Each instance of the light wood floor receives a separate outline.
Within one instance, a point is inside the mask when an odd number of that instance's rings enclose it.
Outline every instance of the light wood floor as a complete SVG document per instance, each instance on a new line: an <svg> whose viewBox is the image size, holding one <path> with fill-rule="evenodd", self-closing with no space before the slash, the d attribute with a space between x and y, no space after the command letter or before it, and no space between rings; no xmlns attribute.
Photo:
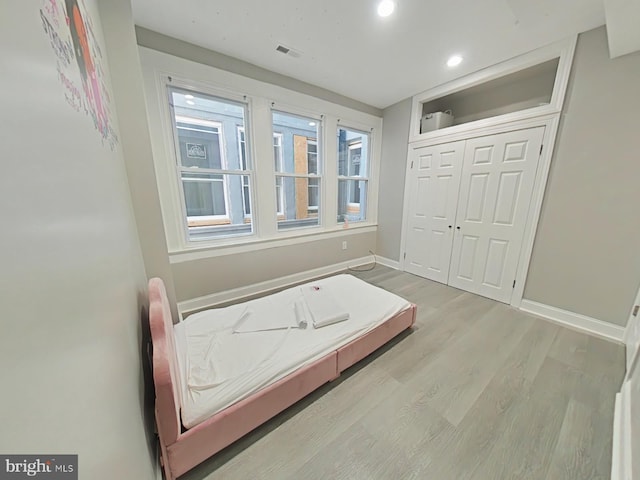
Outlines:
<svg viewBox="0 0 640 480"><path fill-rule="evenodd" d="M301 480L306 479L390 480L418 479L422 480L499 479L581 480L609 478L615 391L619 391L624 369L624 347L561 327L493 301L378 265L373 271L354 274L371 283L401 295L419 305L416 327L346 372L338 380L327 385L184 476L180 480L249 479Z"/></svg>

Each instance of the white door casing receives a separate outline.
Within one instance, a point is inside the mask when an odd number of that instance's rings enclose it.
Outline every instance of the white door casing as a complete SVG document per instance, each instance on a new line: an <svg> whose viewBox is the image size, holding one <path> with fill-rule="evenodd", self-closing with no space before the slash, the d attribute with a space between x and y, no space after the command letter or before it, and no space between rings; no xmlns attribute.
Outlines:
<svg viewBox="0 0 640 480"><path fill-rule="evenodd" d="M626 362L627 374L630 370L635 358L638 354L640 343L640 290L639 290L629 316L625 334L626 356Z"/></svg>
<svg viewBox="0 0 640 480"><path fill-rule="evenodd" d="M465 141L460 141L438 145L410 149L409 158L410 163L407 224L405 232L405 250L404 271L447 284L453 236L453 229L457 206Z"/></svg>
<svg viewBox="0 0 640 480"><path fill-rule="evenodd" d="M448 283L452 286L503 302L510 302L535 179L545 127L538 127L470 139L466 142L454 236L453 249Z"/></svg>

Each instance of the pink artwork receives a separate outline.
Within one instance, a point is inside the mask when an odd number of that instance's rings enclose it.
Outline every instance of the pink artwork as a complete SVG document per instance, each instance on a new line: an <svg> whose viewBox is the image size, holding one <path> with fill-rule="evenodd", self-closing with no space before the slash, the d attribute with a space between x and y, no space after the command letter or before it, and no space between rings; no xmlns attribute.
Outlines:
<svg viewBox="0 0 640 480"><path fill-rule="evenodd" d="M58 77L62 85L65 99L73 109L90 117L96 130L100 135L103 142L113 150L118 142L110 113L110 100L105 84L105 73L102 67L103 55L93 27L93 22L82 0L43 0L40 15L44 31L47 35L56 58Z"/></svg>

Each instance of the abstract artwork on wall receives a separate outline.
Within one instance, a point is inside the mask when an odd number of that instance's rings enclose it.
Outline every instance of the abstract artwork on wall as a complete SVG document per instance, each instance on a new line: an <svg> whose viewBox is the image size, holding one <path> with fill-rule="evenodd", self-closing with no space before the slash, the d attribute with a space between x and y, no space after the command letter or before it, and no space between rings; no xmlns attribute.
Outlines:
<svg viewBox="0 0 640 480"><path fill-rule="evenodd" d="M55 54L59 81L62 85L65 99L73 109L90 117L96 130L100 135L103 142L113 151L118 142L110 110L111 101L106 84L105 71L103 67L103 56L100 43L95 33L95 26L83 0L43 0L40 16L45 33Z"/></svg>

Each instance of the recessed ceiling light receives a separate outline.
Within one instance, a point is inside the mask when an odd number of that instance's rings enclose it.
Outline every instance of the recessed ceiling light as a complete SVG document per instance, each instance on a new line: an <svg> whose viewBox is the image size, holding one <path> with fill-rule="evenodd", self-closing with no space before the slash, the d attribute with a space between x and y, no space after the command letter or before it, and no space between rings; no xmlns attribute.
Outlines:
<svg viewBox="0 0 640 480"><path fill-rule="evenodd" d="M463 60L463 58L459 55L454 55L450 57L447 62L447 66L452 67L458 66Z"/></svg>
<svg viewBox="0 0 640 480"><path fill-rule="evenodd" d="M191 100L187 100L186 103L189 105L195 105L195 102Z"/></svg>
<svg viewBox="0 0 640 480"><path fill-rule="evenodd" d="M378 4L377 11L378 15L382 17L386 17L390 15L394 12L395 8L395 2L392 0L383 0Z"/></svg>
<svg viewBox="0 0 640 480"><path fill-rule="evenodd" d="M190 94L186 94L185 97L185 99L191 100L194 99L194 96Z"/></svg>
<svg viewBox="0 0 640 480"><path fill-rule="evenodd" d="M313 127L316 126L316 122L309 122L309 126Z"/></svg>

